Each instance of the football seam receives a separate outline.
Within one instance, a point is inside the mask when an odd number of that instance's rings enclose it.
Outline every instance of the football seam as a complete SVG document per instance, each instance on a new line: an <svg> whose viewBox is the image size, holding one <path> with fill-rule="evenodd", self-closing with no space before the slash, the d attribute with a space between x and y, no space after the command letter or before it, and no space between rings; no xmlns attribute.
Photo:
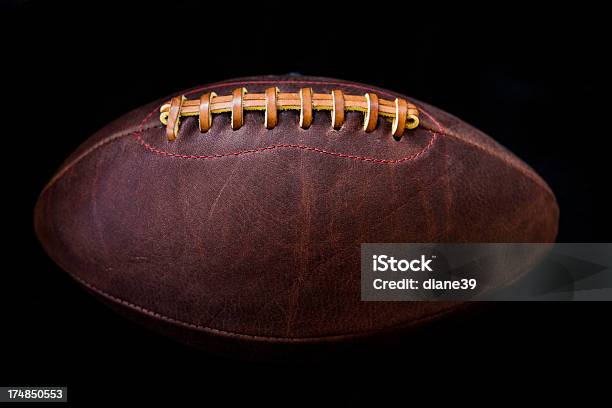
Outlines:
<svg viewBox="0 0 612 408"><path fill-rule="evenodd" d="M339 334L323 336L301 337L291 337L273 336L255 335L224 330L185 321L156 312L113 295L101 289L79 277L74 274L69 272L68 274L81 284L91 290L113 302L124 306L136 311L143 313L147 316L153 318L172 324L195 330L207 332L213 334L242 339L275 342L308 343L320 341L327 341L340 340L366 336L390 330L412 327L440 317L462 306L464 303L455 303L445 308L430 314L414 319L400 322L381 329L375 329L351 332L343 334Z"/></svg>
<svg viewBox="0 0 612 408"><path fill-rule="evenodd" d="M204 160L260 153L278 149L296 149L315 152L321 154L329 155L333 157L350 159L378 164L397 164L416 159L430 149L436 141L437 133L429 131L433 134L427 145L422 149L416 153L399 159L380 159L372 157L351 155L343 153L333 152L311 146L296 144L280 144L267 146L255 149L246 150L220 154L208 155L188 155L169 152L156 148L145 142L139 133L136 137L138 143L148 150L156 154L168 157L196 160Z"/></svg>
<svg viewBox="0 0 612 408"><path fill-rule="evenodd" d="M439 135L448 136L479 149L496 158L517 171L545 190L554 198L554 194L548 185L539 176L535 176L528 170L495 153L487 147L452 134L449 134L446 130L434 117L419 106L419 109L439 127L439 133L425 126L422 127L433 135L426 147L411 156L398 159L381 159L331 152L311 146L286 144L282 145L275 145L246 151L206 156L183 155L164 151L149 145L141 138L141 133L147 130L164 127L160 125L144 127L144 123L156 112L156 108L144 118L137 129L113 135L95 144L57 172L42 190L41 194L57 181L74 165L99 148L119 138L133 134L143 147L159 155L187 159L202 159L235 156L246 154L250 154L272 150L276 148L292 148L306 150L341 158L346 158L378 164L397 164L415 159L431 147ZM394 96L390 93L374 87L343 82L307 81L280 81L286 83L294 84L327 85L335 85L351 87L357 89L373 90L387 96ZM232 81L213 84L191 90L184 94L188 95L215 87L228 86L240 84L244 85L278 83L279 81Z"/></svg>
<svg viewBox="0 0 612 408"><path fill-rule="evenodd" d="M281 148L294 148L311 151L323 154L327 154L337 157L364 161L377 164L398 164L415 159L431 148L438 135L442 135L450 137L481 150L501 161L535 183L546 191L554 198L554 194L548 184L530 170L523 167L519 164L510 161L486 146L468 140L457 135L452 134L419 104L415 103L419 110L427 116L438 128L438 132L422 125L422 128L432 133L432 137L427 146L413 155L398 159L378 159L332 152L309 146L288 144L284 145L276 145L255 149L217 155L188 155L169 152L156 148L146 143L139 133L140 129L134 131L134 135L139 143L148 150L160 155L185 159L210 159L256 153ZM339 81L276 81L272 80L258 81L246 81L235 80L227 82L222 82L193 89L183 94L186 96L213 88L237 85L248 85L275 84L282 83L298 85L334 85L376 92L389 97L395 97L389 92L375 87ZM143 119L140 126L144 127L145 122L158 110L154 110Z"/></svg>
<svg viewBox="0 0 612 408"><path fill-rule="evenodd" d="M80 284L92 291L114 303L142 313L148 317L160 320L167 323L198 331L206 332L212 335L220 335L232 338L252 340L265 342L310 343L322 341L347 340L362 337L387 331L410 328L418 325L438 318L455 310L466 306L465 302L456 302L447 307L430 314L414 319L399 322L383 328L374 329L322 336L300 337L265 336L234 332L201 325L165 315L111 294L71 272L66 267L62 266L63 263L47 250L47 253L53 261L63 269L67 274Z"/></svg>
<svg viewBox="0 0 612 408"><path fill-rule="evenodd" d="M331 152L318 148L304 145L292 144L273 145L262 148L222 154L201 156L172 153L158 149L146 143L140 134L145 130L163 127L159 125L144 128L144 124L156 112L156 108L142 120L137 130L132 131L112 136L93 146L56 174L48 184L49 185L56 181L74 164L98 148L116 139L133 133L139 143L148 150L167 157L174 157L188 159L209 159L250 154L272 150L278 148L290 148L306 150L341 158L347 158L379 164L397 164L414 159L421 155L432 146L438 134L454 138L464 143L475 147L500 160L537 184L554 197L550 187L542 180L521 166L509 161L504 157L495 153L489 148L449 133L435 118L421 107L418 108L439 127L439 133L425 126L422 127L433 134L427 146L417 153L410 156L398 159L381 159ZM328 82L324 81L280 81L286 83L294 84L327 85L336 85L365 90L373 90L384 95L393 97L391 93L374 87L337 81ZM216 87L236 85L246 85L278 83L279 81L231 81L213 84L191 90L184 94L188 95Z"/></svg>
<svg viewBox="0 0 612 408"><path fill-rule="evenodd" d="M158 149L145 142L141 134L145 131L157 128L163 128L163 125L144 126L145 124L157 110L157 107L144 117L137 129L112 135L95 144L58 171L41 191L41 195L64 175L71 168L90 154L105 145L125 136L134 135L137 141L146 149L154 153L168 157L173 157L185 159L210 159L258 153L273 150L278 148L306 150L339 158L344 158L379 164L398 164L416 159L432 147L439 134L445 134L445 128L429 113L419 107L419 109L437 125L440 133L423 126L423 128L432 134L429 142L423 149L409 156L398 159L378 159L374 158L327 151L316 147L296 144L287 144L273 145L261 148L223 154L203 156L177 154ZM281 81L289 84L332 85L346 86L358 89L373 90L384 95L392 97L391 93L375 88L363 85L340 82L308 81ZM188 91L183 95L190 95L197 92L215 87L228 86L239 84L250 85L277 82L279 81L235 81L233 82L223 82L209 85Z"/></svg>
<svg viewBox="0 0 612 408"><path fill-rule="evenodd" d="M40 196L67 173L68 171L82 160L92 153L105 145L110 143L120 138L131 135L135 130L131 130L126 132L116 133L107 137L96 143L77 156L77 157L59 169L41 191ZM163 128L163 125L154 125L142 129L142 131L158 128Z"/></svg>
<svg viewBox="0 0 612 408"><path fill-rule="evenodd" d="M534 182L545 190L554 197L554 194L548 185L537 177L534 177L531 173L500 156L484 146L466 140L460 137L445 132L437 133L430 129L424 128L433 134L428 144L420 151L410 156L398 159L378 159L332 152L310 146L285 144L279 145L274 145L251 150L213 155L203 156L184 155L168 152L154 148L145 142L139 134L137 141L144 147L154 153L168 157L173 157L187 159L209 159L258 153L273 150L277 148L293 148L305 150L337 157L353 159L374 163L395 164L416 159L432 147L438 135L440 135L453 138L473 147L481 150L506 164ZM58 171L41 191L41 195L71 169L75 165L96 150L113 141L123 137L138 133L140 134L151 129L163 128L163 125L154 125L112 135L100 141L92 146Z"/></svg>
<svg viewBox="0 0 612 408"><path fill-rule="evenodd" d="M409 156L397 159L380 159L364 156L359 156L329 151L315 147L305 145L293 144L285 144L273 145L256 149L246 150L221 154L211 155L192 155L169 152L155 147L149 144L141 136L143 126L158 110L155 108L144 117L140 124L139 128L133 132L137 142L141 144L144 148L156 154L168 157L196 160L197 159L203 160L259 153L280 148L305 150L340 158L344 158L368 162L376 164L397 164L416 159L432 147L439 133L431 129L425 127L423 128L432 134L429 143L419 151ZM390 97L394 97L391 93L363 85L339 82L309 81L279 81L281 82L287 84L320 85L335 85L355 88L365 90L374 90L379 93ZM198 92L209 90L216 87L224 87L236 85L250 85L280 83L278 81L232 81L208 85L203 87L196 88L184 93L183 96L188 96ZM432 121L437 125L441 133L445 134L445 129L434 117L419 106L418 108Z"/></svg>
<svg viewBox="0 0 612 408"><path fill-rule="evenodd" d="M480 150L497 159L533 182L551 195L554 200L556 200L554 193L548 184L538 175L529 169L516 164L485 146L468 140L454 134L442 132L440 135L460 141L464 144Z"/></svg>

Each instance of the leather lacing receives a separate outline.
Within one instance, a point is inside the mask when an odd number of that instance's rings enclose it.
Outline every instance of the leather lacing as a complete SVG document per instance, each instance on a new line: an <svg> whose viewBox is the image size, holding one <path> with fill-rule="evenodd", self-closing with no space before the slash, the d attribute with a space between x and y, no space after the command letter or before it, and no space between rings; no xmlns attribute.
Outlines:
<svg viewBox="0 0 612 408"><path fill-rule="evenodd" d="M234 89L231 95L220 96L213 92L204 93L199 99L190 100L181 95L162 105L160 109L160 120L166 127L166 134L169 141L175 140L177 136L181 117L190 116L198 116L200 132L206 132L212 127L213 114L231 113L231 126L235 131L244 124L244 111L259 110L265 111L264 124L267 129L272 129L278 124L278 110L298 110L300 114L299 126L304 129L310 128L313 117L313 111L331 111L331 124L333 129L340 130L345 120L345 111L358 111L364 113L363 131L370 132L376 128L380 116L392 121L392 133L395 138L401 138L406 128L413 129L419 125L419 113L417 107L402 98L397 98L393 101L378 98L373 92L362 95L346 95L340 90L333 90L330 94L314 93L311 88L303 88L297 93L283 93L276 87L267 88L264 93L249 94L245 87Z"/></svg>

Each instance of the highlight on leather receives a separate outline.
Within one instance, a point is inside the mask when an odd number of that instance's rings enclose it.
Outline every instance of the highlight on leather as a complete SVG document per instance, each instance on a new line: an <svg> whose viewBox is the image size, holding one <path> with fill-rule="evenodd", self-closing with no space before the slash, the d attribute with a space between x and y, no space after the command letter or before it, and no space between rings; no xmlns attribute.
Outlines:
<svg viewBox="0 0 612 408"><path fill-rule="evenodd" d="M266 105L264 122L267 129L271 129L275 127L277 123L277 101L278 87L272 87L265 90L266 100Z"/></svg>
<svg viewBox="0 0 612 408"><path fill-rule="evenodd" d="M378 120L378 108L379 110L378 95L371 93L366 93L365 96L367 103L367 110L364 119L364 124L363 128L365 132L372 132L376 127Z"/></svg>
<svg viewBox="0 0 612 408"><path fill-rule="evenodd" d="M242 88L235 89L232 93L232 100L231 104L232 108L231 125L233 130L237 130L242 126L244 122L243 117L244 106L243 105L244 96L247 92L246 88L242 87Z"/></svg>
<svg viewBox="0 0 612 408"><path fill-rule="evenodd" d="M345 100L343 92L340 90L332 90L332 129L338 130L343 126L344 120Z"/></svg>
<svg viewBox="0 0 612 408"><path fill-rule="evenodd" d="M167 137L169 141L175 140L177 135L180 121L181 113L181 107L186 99L183 95L172 98L170 103L168 111L168 122L166 130Z"/></svg>
<svg viewBox="0 0 612 408"><path fill-rule="evenodd" d="M248 93L245 87L234 89L231 95L218 95L214 92L209 92L196 99L190 100L182 96L175 97L160 107L160 120L166 127L166 134L169 141L175 140L178 134L181 117L198 116L200 132L206 132L212 127L213 114L231 113L231 126L234 131L240 129L244 122L244 111L260 110L265 112L264 125L267 129L272 129L278 124L278 111L289 110L299 110L299 126L304 129L308 129L312 123L313 111L330 111L332 129L339 130L345 122L345 111L356 111L364 113L363 131L371 132L377 128L379 116L392 122L392 135L397 139L401 138L406 129L415 129L419 124L419 112L416 106L401 98L391 101L379 98L374 92L363 95L348 95L337 89L327 93L314 93L311 88L303 88L297 93L289 93L281 92L278 87L267 88L264 93Z"/></svg>
<svg viewBox="0 0 612 408"><path fill-rule="evenodd" d="M392 129L392 133L394 137L399 138L401 137L403 133L406 126L407 113L408 109L407 103L404 99L396 98L395 101L395 116L393 120Z"/></svg>
<svg viewBox="0 0 612 408"><path fill-rule="evenodd" d="M304 129L308 129L312 122L312 93L313 93L311 88L302 88L299 93L300 97L300 119L299 126Z"/></svg>
<svg viewBox="0 0 612 408"><path fill-rule="evenodd" d="M199 115L199 124L200 132L207 132L212 125L212 112L210 106L213 97L217 97L217 94L213 92L203 94L200 98Z"/></svg>

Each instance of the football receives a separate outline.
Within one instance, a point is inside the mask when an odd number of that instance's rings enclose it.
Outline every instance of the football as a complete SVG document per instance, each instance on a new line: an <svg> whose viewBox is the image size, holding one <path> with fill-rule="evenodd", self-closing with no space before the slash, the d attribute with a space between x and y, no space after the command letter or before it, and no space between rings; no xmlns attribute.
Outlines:
<svg viewBox="0 0 612 408"><path fill-rule="evenodd" d="M93 134L66 160L42 191L34 211L35 232L48 255L87 290L127 317L154 330L194 346L221 353L256 355L260 352L294 350L319 344L340 344L404 332L447 317L464 308L462 302L362 302L360 292L360 247L362 243L555 242L559 212L554 193L533 169L488 136L446 112L406 96L372 86L326 78L291 76L264 76L225 81L184 91L134 110Z"/></svg>

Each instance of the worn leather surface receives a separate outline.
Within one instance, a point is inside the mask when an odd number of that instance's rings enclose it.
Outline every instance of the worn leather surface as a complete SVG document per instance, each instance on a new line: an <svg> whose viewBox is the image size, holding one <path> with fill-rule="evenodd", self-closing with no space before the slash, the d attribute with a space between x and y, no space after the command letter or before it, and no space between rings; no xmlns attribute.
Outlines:
<svg viewBox="0 0 612 408"><path fill-rule="evenodd" d="M200 134L197 117L183 118L177 140L168 142L157 111L167 97L129 113L96 133L69 157L42 192L35 210L35 229L46 251L59 265L90 290L130 316L175 337L196 344L289 344L333 341L417 325L453 311L457 303L360 302L360 243L368 242L553 242L557 233L558 209L553 193L533 170L489 137L447 113L407 97L420 109L421 125L398 141L391 136L390 124L381 120L371 134L363 131L363 114L348 111L340 131L331 130L329 113L314 112L310 129L300 129L298 112L279 111L275 128L266 130L262 112L245 112L243 127L232 132L230 114L216 115L208 133ZM263 92L272 85L293 93L308 85L316 92L376 93L381 97L404 97L385 90L329 79L301 77L258 77L225 82L186 93L191 99L211 90L224 95L243 85L251 92ZM500 285L513 279L517 270L497 271L490 281Z"/></svg>

